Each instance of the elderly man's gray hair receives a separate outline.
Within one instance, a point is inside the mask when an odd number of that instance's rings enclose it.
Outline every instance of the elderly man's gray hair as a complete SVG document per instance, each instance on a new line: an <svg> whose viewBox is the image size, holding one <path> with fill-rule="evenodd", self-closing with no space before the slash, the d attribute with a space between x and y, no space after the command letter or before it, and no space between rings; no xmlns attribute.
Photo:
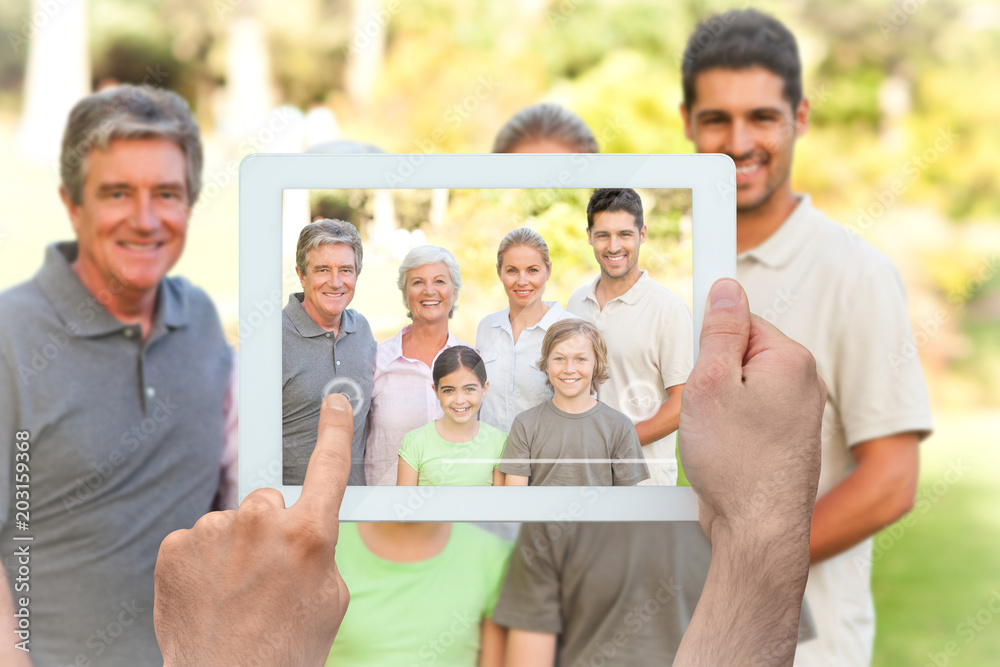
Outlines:
<svg viewBox="0 0 1000 667"><path fill-rule="evenodd" d="M59 164L61 182L71 201L80 205L86 174L86 159L94 147L107 150L111 141L117 139L149 139L162 138L174 141L185 155L188 204L193 206L202 187L203 152L198 128L185 100L171 91L125 84L84 97L71 110L63 138Z"/></svg>
<svg viewBox="0 0 1000 667"><path fill-rule="evenodd" d="M451 252L439 246L425 245L414 248L407 253L399 267L397 285L401 292L404 305L407 309L407 317L412 318L406 298L406 274L411 270L431 264L444 263L449 271L455 291L455 296L448 318L452 317L456 308L458 295L462 282L459 264Z"/></svg>
<svg viewBox="0 0 1000 667"><path fill-rule="evenodd" d="M305 276L307 268L309 251L323 245L344 244L354 249L356 268L356 275L360 275L362 269L363 251L362 242L358 231L351 223L334 219L321 219L306 225L300 232L297 244L296 255L296 266L300 275Z"/></svg>

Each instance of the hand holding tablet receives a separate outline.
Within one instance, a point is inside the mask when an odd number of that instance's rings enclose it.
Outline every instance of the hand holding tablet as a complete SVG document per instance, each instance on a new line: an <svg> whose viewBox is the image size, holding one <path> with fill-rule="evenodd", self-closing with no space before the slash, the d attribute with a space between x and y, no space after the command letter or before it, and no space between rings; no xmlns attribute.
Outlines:
<svg viewBox="0 0 1000 667"><path fill-rule="evenodd" d="M764 655L770 664L791 664L808 565L809 527L818 479L820 421L826 390L807 351L749 312L745 293L734 281L719 281L713 288L701 338L702 350L684 398L681 442L693 486L699 495L702 525L713 540L713 559L707 583L674 665L747 664ZM298 503L287 510L276 490L258 490L246 498L239 510L207 514L192 530L174 532L163 542L157 563L154 620L166 664L228 665L232 664L319 665L328 653L347 607L348 593L334 563L339 511L346 485L353 418L346 398L334 395L324 401L316 445Z"/></svg>
<svg viewBox="0 0 1000 667"><path fill-rule="evenodd" d="M333 394L323 401L316 447L311 458L298 503L286 509L280 492L262 488L246 497L238 510L206 514L192 529L173 532L162 543L156 564L154 622L165 665L315 665L324 663L346 610L349 596L334 559L339 527L338 515L348 477L353 420L350 403L342 394Z"/></svg>

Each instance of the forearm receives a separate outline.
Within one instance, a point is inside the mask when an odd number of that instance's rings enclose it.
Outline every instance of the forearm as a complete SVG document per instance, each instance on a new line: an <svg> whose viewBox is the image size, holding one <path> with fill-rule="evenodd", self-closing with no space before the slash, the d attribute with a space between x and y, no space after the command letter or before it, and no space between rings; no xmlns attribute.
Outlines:
<svg viewBox="0 0 1000 667"><path fill-rule="evenodd" d="M679 422L683 384L667 389L668 397L652 416L635 424L636 431L641 445L644 446L657 441L669 435L677 430Z"/></svg>
<svg viewBox="0 0 1000 667"><path fill-rule="evenodd" d="M722 665L791 665L796 645L801 607L809 566L808 525L795 531L782 530L779 535L765 536L758 525L727 534L721 530L713 530L713 553L707 579L690 625L684 635L674 663L675 667ZM727 641L719 641L720 632L725 632Z"/></svg>
<svg viewBox="0 0 1000 667"><path fill-rule="evenodd" d="M813 516L810 549L812 562L817 563L842 553L900 518L908 512L914 501L919 473L919 456L915 436L904 435L857 445L856 449L863 448L856 468L838 485L817 500ZM896 448L887 450L886 445Z"/></svg>
<svg viewBox="0 0 1000 667"><path fill-rule="evenodd" d="M871 536L906 513L891 509L900 506L894 500L895 493L892 489L868 484L861 478L851 475L827 494L817 500L814 512L810 546L811 563L817 563L838 555Z"/></svg>

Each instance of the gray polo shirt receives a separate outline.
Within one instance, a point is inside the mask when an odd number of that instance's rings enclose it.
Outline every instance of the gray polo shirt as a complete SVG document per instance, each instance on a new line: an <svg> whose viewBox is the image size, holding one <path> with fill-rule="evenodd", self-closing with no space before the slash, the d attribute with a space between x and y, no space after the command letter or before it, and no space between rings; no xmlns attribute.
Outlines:
<svg viewBox="0 0 1000 667"><path fill-rule="evenodd" d="M365 485L364 460L367 420L372 394L374 362L377 346L367 320L353 309L345 309L337 337L319 326L302 307L303 292L290 295L282 317L283 484L302 485L309 459L315 447L321 403L326 388L347 395L354 409L354 432L352 444L352 467L348 483L354 485Z"/></svg>
<svg viewBox="0 0 1000 667"><path fill-rule="evenodd" d="M43 266L33 279L0 293L0 474L0 551L17 611L20 597L29 598L31 658L35 666L85 664L116 667L163 664L153 629L153 571L160 543L172 531L190 527L209 509L219 484L223 433L223 403L233 359L214 307L206 295L182 278L165 278L159 286L155 317L148 338L143 340L138 325L123 325L99 304L106 294L90 295L70 266L78 250L73 242L48 247ZM25 461L13 444L16 431L28 431L27 490L15 486L16 465ZM27 578L17 549L29 548ZM20 514L24 499L30 504L29 516Z"/></svg>

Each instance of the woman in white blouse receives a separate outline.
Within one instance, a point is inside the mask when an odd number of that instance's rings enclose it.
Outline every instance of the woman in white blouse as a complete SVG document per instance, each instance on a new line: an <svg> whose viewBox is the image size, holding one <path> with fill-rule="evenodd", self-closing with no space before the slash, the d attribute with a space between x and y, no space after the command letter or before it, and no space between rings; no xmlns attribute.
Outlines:
<svg viewBox="0 0 1000 667"><path fill-rule="evenodd" d="M507 433L516 415L543 402L553 395L546 383L546 376L536 365L540 355L542 341L549 326L562 319L575 317L564 310L558 301L542 301L546 284L551 274L551 265L547 244L537 232L527 228L519 228L509 233L500 243L497 255L497 271L508 297L509 307L485 317L478 326L476 346L485 363L491 389L483 401L479 419Z"/></svg>

